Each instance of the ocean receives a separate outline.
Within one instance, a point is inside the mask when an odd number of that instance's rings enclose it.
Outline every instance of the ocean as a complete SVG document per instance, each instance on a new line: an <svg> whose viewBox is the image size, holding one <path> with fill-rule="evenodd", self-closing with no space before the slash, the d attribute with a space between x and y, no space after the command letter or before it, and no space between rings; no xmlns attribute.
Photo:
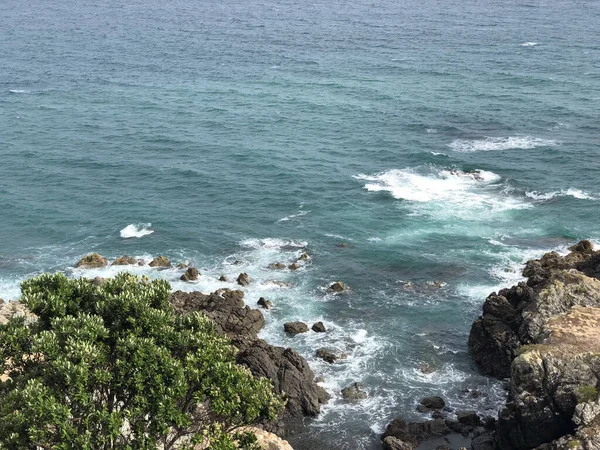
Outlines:
<svg viewBox="0 0 600 450"><path fill-rule="evenodd" d="M289 439L294 447L353 450L380 449L379 435L390 420L400 415L413 421L423 417L414 408L422 397L441 394L453 410L476 409L481 415L494 415L505 396L500 382L479 375L467 352L468 332L488 293L519 282L522 262L551 250L563 252L580 238L600 242L600 3L592 0L403 0L313 1L201 0L145 1L2 0L0 10L0 298L18 299L21 280L43 272L62 271L73 276L110 276L120 269L73 270L73 265L84 255L94 251L112 259L126 253L149 261L157 254L196 265L202 274L197 283L180 282L181 269L157 270L144 265L131 268L136 273L170 280L174 289L209 291L237 284L220 282L217 277L248 272L252 283L243 289L251 307L262 296L274 302L261 335L272 344L290 346L305 356L333 398L318 417ZM285 336L284 321L324 322L329 332ZM340 389L354 381L362 382L370 397L354 404L341 399ZM349 354L347 359L331 366L313 355L320 346ZM305 251L311 258L297 270L272 271L267 265L276 262L291 263ZM326 287L339 280L351 287L347 293L331 294Z"/></svg>

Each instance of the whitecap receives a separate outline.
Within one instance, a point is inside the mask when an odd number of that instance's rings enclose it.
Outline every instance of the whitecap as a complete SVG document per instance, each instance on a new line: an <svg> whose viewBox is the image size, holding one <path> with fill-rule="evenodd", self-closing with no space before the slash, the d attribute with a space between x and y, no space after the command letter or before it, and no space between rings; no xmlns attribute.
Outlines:
<svg viewBox="0 0 600 450"><path fill-rule="evenodd" d="M120 234L121 238L127 239L132 238L140 238L147 235L154 233L154 230L152 230L148 227L151 227L151 223L141 223L139 224L131 224L120 230Z"/></svg>
<svg viewBox="0 0 600 450"><path fill-rule="evenodd" d="M537 201L547 201L553 199L557 197L565 197L569 196L577 199L586 200L599 200L599 197L576 188L570 188L559 191L554 191L546 193L541 193L537 191L530 191L526 192L526 196L533 199Z"/></svg>
<svg viewBox="0 0 600 450"><path fill-rule="evenodd" d="M431 151L430 154L432 154L434 156L441 156L448 157L450 156L442 152L437 152Z"/></svg>
<svg viewBox="0 0 600 450"><path fill-rule="evenodd" d="M295 218L302 217L311 212L302 210L298 212L298 213L287 216L280 219L279 218L279 222L285 222Z"/></svg>
<svg viewBox="0 0 600 450"><path fill-rule="evenodd" d="M12 89L8 91L12 93L19 94L30 93L30 91L29 90L17 89Z"/></svg>
<svg viewBox="0 0 600 450"><path fill-rule="evenodd" d="M304 248L309 244L305 241L285 240L276 238L272 238L258 239L252 238L250 239L246 239L240 242L241 246L255 249L266 248L276 249L295 248Z"/></svg>
<svg viewBox="0 0 600 450"><path fill-rule="evenodd" d="M531 47L536 46L539 44L536 42L524 42L519 45L525 47Z"/></svg>
<svg viewBox="0 0 600 450"><path fill-rule="evenodd" d="M457 152L499 151L517 149L532 149L538 147L556 146L558 142L554 140L544 139L527 136L512 136L510 137L487 137L483 139L461 139L455 140L447 145L453 150Z"/></svg>

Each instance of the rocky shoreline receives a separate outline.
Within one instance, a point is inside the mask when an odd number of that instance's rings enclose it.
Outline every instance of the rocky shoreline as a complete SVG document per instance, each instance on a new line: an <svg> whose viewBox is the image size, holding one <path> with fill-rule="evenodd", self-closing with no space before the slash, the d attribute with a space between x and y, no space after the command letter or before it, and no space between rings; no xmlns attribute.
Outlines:
<svg viewBox="0 0 600 450"><path fill-rule="evenodd" d="M476 450L538 449L543 450L582 449L589 450L600 449L600 401L597 394L600 383L600 254L589 241L581 241L564 257L552 251L539 259L527 262L522 274L528 279L512 287L490 294L484 303L482 315L473 323L469 338L469 350L478 369L486 375L506 380L507 400L496 418L479 416L473 411L456 411L446 405L444 399L436 397L423 398L416 407L419 412L430 414L431 420L410 423L399 417L390 423L381 438L383 447L390 450L470 448ZM218 332L228 336L238 349L237 362L247 367L256 376L270 378L277 393L285 395L287 402L284 414L277 423L260 423L261 434L269 443L266 448L291 448L289 444L268 432L285 435L286 423L291 429L306 418L316 416L330 396L319 384L306 360L293 349L273 346L258 337L265 320L261 311L245 304L243 290L219 289L209 294L177 291L171 293L171 303L178 314L200 311L214 321ZM309 332L326 332L325 324L318 322L310 326L301 322L288 322L282 331L290 335ZM8 316L28 313L18 302L0 303L0 323ZM92 254L82 259L76 266L80 268L104 267L110 263L103 256ZM367 396L361 384L354 383L343 390L344 398L359 400ZM330 363L346 356L318 348L317 356ZM196 269L182 264L182 281L195 280L200 274ZM150 265L154 267L173 267L165 257L156 257ZM125 256L114 261L112 265L140 264L135 259ZM251 282L248 275L242 272L236 281L242 287ZM348 288L342 283L334 283L329 290L340 293ZM265 309L272 307L271 302L261 297L256 306ZM298 264L309 258L304 253ZM103 283L102 278L95 278L94 283Z"/></svg>
<svg viewBox="0 0 600 450"><path fill-rule="evenodd" d="M600 251L594 251L591 241L581 241L564 256L552 251L539 259L527 262L523 273L527 281L488 296L483 306L483 314L473 323L469 339L469 349L478 368L487 375L507 379L508 398L497 419L483 418L456 411L455 418L444 411L443 399L439 399L429 421L408 424L400 418L391 422L382 438L385 449L394 450L458 448L451 439L458 433L467 440L461 444L474 450L502 450L519 449L557 450L578 449L593 450L600 449L600 401L598 397L600 382ZM420 407L430 408L426 398Z"/></svg>

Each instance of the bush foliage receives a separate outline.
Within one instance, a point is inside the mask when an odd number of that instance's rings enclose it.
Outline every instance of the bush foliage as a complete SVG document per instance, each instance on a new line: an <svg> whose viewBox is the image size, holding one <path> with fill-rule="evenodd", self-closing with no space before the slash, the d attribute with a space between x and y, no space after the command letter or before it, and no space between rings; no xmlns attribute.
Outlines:
<svg viewBox="0 0 600 450"><path fill-rule="evenodd" d="M282 400L273 394L272 386L267 379L254 379L249 371L235 364L235 349L228 340L216 333L211 322L197 313L180 316L174 313L169 303L170 286L167 281L143 279L124 272L98 286L86 278L70 279L61 274L45 275L22 282L22 302L38 317L35 321L16 316L0 328L1 371L10 377L0 385L0 449L185 449L200 444L216 450L256 448L252 435L234 432L239 426L276 418L283 406Z"/></svg>

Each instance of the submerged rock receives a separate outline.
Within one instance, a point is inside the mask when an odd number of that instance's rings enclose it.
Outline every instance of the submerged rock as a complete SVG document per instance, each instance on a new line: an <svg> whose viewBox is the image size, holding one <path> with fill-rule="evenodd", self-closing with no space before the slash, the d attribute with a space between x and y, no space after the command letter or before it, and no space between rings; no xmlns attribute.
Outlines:
<svg viewBox="0 0 600 450"><path fill-rule="evenodd" d="M169 259L167 257L163 256L158 256L151 261L149 265L151 267L159 267L166 268L171 267L171 263Z"/></svg>
<svg viewBox="0 0 600 450"><path fill-rule="evenodd" d="M331 285L330 284L329 290L337 293L342 292L347 290L347 286L342 282L337 281Z"/></svg>
<svg viewBox="0 0 600 450"><path fill-rule="evenodd" d="M302 266L296 262L291 264L288 267L288 269L294 271L300 268Z"/></svg>
<svg viewBox="0 0 600 450"><path fill-rule="evenodd" d="M346 387L341 390L342 398L350 400L358 400L367 398L368 396L365 390L364 391L364 386L360 383L355 382L350 385Z"/></svg>
<svg viewBox="0 0 600 450"><path fill-rule="evenodd" d="M90 269L91 268L99 268L108 266L109 262L108 260L97 253L93 253L84 257L76 263L75 267L78 268Z"/></svg>
<svg viewBox="0 0 600 450"><path fill-rule="evenodd" d="M222 275L219 277L219 281L224 282L228 282L228 278L224 275Z"/></svg>
<svg viewBox="0 0 600 450"><path fill-rule="evenodd" d="M433 397L428 397L424 398L420 401L420 405L421 405L428 409L437 410L444 408L446 404L443 398L438 396L431 396Z"/></svg>
<svg viewBox="0 0 600 450"><path fill-rule="evenodd" d="M268 268L274 270L282 270L286 268L286 265L283 263L277 262L269 265Z"/></svg>
<svg viewBox="0 0 600 450"><path fill-rule="evenodd" d="M321 348L316 350L315 356L331 364L335 363L339 360L346 359L347 355L343 353L339 354L325 348Z"/></svg>

